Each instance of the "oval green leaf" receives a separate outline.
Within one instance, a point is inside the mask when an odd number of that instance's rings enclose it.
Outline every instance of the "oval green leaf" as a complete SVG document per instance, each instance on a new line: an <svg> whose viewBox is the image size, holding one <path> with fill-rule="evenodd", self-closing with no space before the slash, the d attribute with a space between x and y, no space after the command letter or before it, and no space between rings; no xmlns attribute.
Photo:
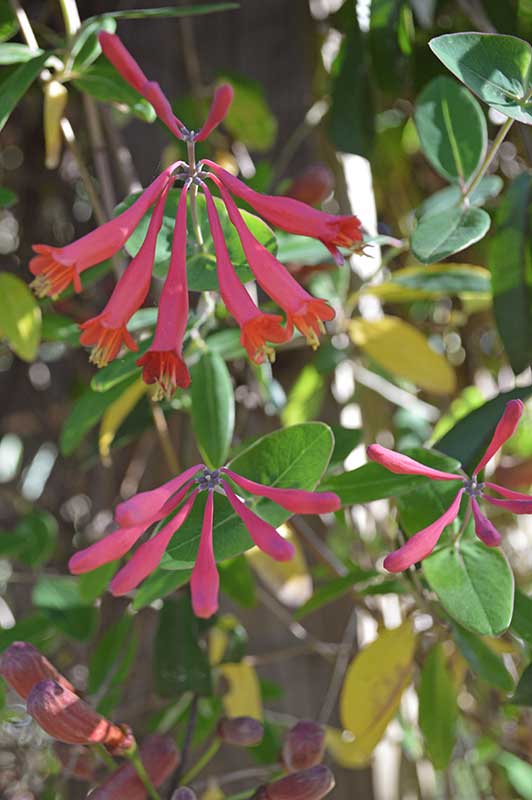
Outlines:
<svg viewBox="0 0 532 800"><path fill-rule="evenodd" d="M29 362L33 361L37 353L40 341L41 329L41 311L39 305L26 284L18 277L9 273L0 273L0 335L7 339L12 350L22 359Z"/></svg>
<svg viewBox="0 0 532 800"><path fill-rule="evenodd" d="M192 425L199 449L209 467L218 468L224 464L228 454L234 430L235 414L234 394L230 374L224 361L217 353L205 352L191 370L191 407Z"/></svg>
<svg viewBox="0 0 532 800"><path fill-rule="evenodd" d="M452 677L447 666L443 645L439 643L430 650L422 670L419 691L419 723L425 742L426 750L429 757L436 769L445 769L449 764L456 739L456 727L458 712L456 693Z"/></svg>
<svg viewBox="0 0 532 800"><path fill-rule="evenodd" d="M437 215L433 214L423 217L419 222L411 238L411 247L416 258L423 263L433 263L444 259L470 246L484 237L490 226L490 217L485 210L478 208L461 209L453 207Z"/></svg>

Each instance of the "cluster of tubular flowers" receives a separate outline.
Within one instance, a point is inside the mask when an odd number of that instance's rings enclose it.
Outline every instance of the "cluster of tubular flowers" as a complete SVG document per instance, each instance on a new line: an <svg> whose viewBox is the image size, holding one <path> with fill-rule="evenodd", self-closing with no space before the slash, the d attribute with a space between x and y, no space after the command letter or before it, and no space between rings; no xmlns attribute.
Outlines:
<svg viewBox="0 0 532 800"><path fill-rule="evenodd" d="M118 355L123 346L136 352L137 344L127 329L128 322L145 301L150 287L157 237L161 228L167 194L177 181L182 187L176 218L169 269L161 294L154 338L149 350L136 363L142 367L144 382L157 385L160 395L171 396L178 386L186 388L191 380L182 354L189 307L186 268L187 230L187 195L202 190L206 196L209 220L215 245L221 298L241 328L241 341L251 359L258 364L275 353L271 345L287 341L296 327L315 348L325 322L334 318L334 312L325 301L313 297L301 287L280 262L252 236L231 194L249 203L265 220L286 231L315 238L324 243L339 264L344 260L338 248L361 249L362 234L359 220L354 216L336 216L319 211L296 199L258 194L211 160L195 161L195 143L204 140L224 118L232 101L233 89L225 83L217 89L205 123L198 132L189 131L174 114L169 102L156 82L149 81L117 36L101 32L100 41L104 54L126 81L152 104L158 117L174 136L186 143L189 163L179 160L163 171L127 210L80 239L62 248L39 244L34 246L35 256L30 263L30 270L36 276L33 285L36 295L55 297L72 284L76 292L81 291L81 275L87 269L111 257L121 249L145 215L152 209L150 223L142 247L126 268L102 313L82 324L81 342L92 348L91 361L102 367ZM207 179L215 185L240 238L250 269L261 288L286 314L286 326L281 315L262 313L237 277L225 244L215 205L205 183Z"/></svg>
<svg viewBox="0 0 532 800"><path fill-rule="evenodd" d="M246 527L255 545L275 560L288 561L294 554L293 545L279 534L275 528L256 514L237 496L231 484L255 496L268 498L291 513L304 514L320 514L339 510L341 500L333 493L269 487L239 475L226 467L212 471L207 469L204 464L196 464L156 489L140 493L118 505L115 510L115 521L119 527L101 540L74 555L69 562L69 569L74 574L81 574L123 557L154 524L166 520L154 536L141 544L129 561L117 572L110 585L111 593L118 597L131 592L158 566L172 538L188 517L199 492L208 491L198 551L190 582L194 612L197 616L206 618L215 613L218 607L219 580L213 545L214 491L223 493Z"/></svg>
<svg viewBox="0 0 532 800"><path fill-rule="evenodd" d="M458 475L430 468L406 456L376 444L371 445L367 452L370 459L380 464L393 473L424 476L436 481L461 481L456 496L448 509L430 525L415 534L400 548L386 557L384 567L391 572L400 572L427 557L436 546L445 528L453 522L459 514L463 495L468 496L476 534L488 547L498 546L501 541L501 535L481 511L478 500L482 499L492 505L517 514L532 514L532 497L506 488L495 483L479 481L479 474L515 431L524 409L523 403L519 400L511 400L507 404L486 451L470 477L462 477ZM494 492L502 497L493 497L488 491Z"/></svg>

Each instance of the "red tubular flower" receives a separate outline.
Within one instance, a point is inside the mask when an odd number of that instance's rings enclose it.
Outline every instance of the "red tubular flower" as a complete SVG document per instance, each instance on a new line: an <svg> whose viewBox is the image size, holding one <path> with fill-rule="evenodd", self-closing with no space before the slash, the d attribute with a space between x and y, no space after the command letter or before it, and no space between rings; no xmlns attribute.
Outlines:
<svg viewBox="0 0 532 800"><path fill-rule="evenodd" d="M157 787L163 784L175 770L180 762L180 754L173 740L169 736L151 735L145 739L139 749L140 758L152 783ZM145 787L131 763L126 763L117 770L90 794L90 800L146 800L148 795Z"/></svg>
<svg viewBox="0 0 532 800"><path fill-rule="evenodd" d="M51 679L70 691L75 691L71 683L62 675L58 671L39 650L29 643L20 641L16 641L11 644L0 657L0 673L9 686L17 692L22 698L26 699L36 683L46 679Z"/></svg>
<svg viewBox="0 0 532 800"><path fill-rule="evenodd" d="M129 730L114 724L95 711L72 691L53 680L42 680L34 686L27 699L27 712L50 736L60 741L71 744L103 744L111 754L120 755L132 747L134 740Z"/></svg>
<svg viewBox="0 0 532 800"><path fill-rule="evenodd" d="M131 591L158 567L171 539L184 522L188 516L198 493L196 489L188 498L180 509L158 533L139 547L129 562L115 576L110 585L111 593L116 596L121 596ZM188 490L188 485L178 493L176 504L180 502Z"/></svg>
<svg viewBox="0 0 532 800"><path fill-rule="evenodd" d="M251 233L244 221L236 205L222 183L214 176L210 176L218 186L230 218L237 231L249 265L257 281L264 291L286 312L290 334L294 324L306 338L309 344L316 349L319 345L319 335L325 331L323 321L334 319L335 313L324 300L314 298L300 286L284 267Z"/></svg>
<svg viewBox="0 0 532 800"><path fill-rule="evenodd" d="M242 477L228 469L210 470L199 464L188 469L159 488L138 494L118 506L114 517L122 527L95 544L73 556L68 565L74 574L88 571L124 555L155 522L170 517L157 533L140 546L129 562L117 574L110 584L111 593L120 596L131 591L158 566L172 538L188 517L199 491L208 491L198 550L190 581L193 607L197 616L208 618L218 609L219 578L214 554L213 539L214 490L222 492L247 528L254 543L274 559L281 561L287 560L293 556L293 546L278 533L275 528L253 512L235 493L225 478L255 495L267 497L293 513L322 513L338 510L340 501L336 494L287 489L271 488Z"/></svg>
<svg viewBox="0 0 532 800"><path fill-rule="evenodd" d="M214 614L218 608L219 577L214 556L213 543L213 491L209 488L204 514L199 547L190 582L193 610L197 617L208 618Z"/></svg>
<svg viewBox="0 0 532 800"><path fill-rule="evenodd" d="M524 409L523 403L519 400L511 400L507 404L484 455L474 470L472 479L432 469L406 456L377 445L371 445L368 449L368 457L396 474L423 475L433 480L452 480L461 481L462 485L449 509L433 523L413 536L399 549L386 557L384 564L385 568L392 572L400 572L427 557L435 547L444 529L459 515L461 498L464 493L469 496L477 536L488 546L497 546L501 540L500 534L493 525L482 513L477 500L482 498L491 504L517 514L532 514L532 498L527 495L509 490L497 484L488 482L484 483L478 481L477 477L480 472L515 431ZM502 499L485 494L487 488L501 495Z"/></svg>
<svg viewBox="0 0 532 800"><path fill-rule="evenodd" d="M234 91L231 85L227 84L221 84L216 90L211 107L206 120L200 131L194 135L194 141L202 141L207 138L210 134L223 120L226 116L234 96Z"/></svg>
<svg viewBox="0 0 532 800"><path fill-rule="evenodd" d="M30 260L29 269L36 277L32 284L32 288L39 297L58 295L72 283L77 292L82 291L80 276L83 271L111 257L117 253L131 235L143 217L159 197L167 184L171 174L181 162L176 162L159 175L131 206L119 215L88 234L66 246L61 248L38 244L33 246L36 256Z"/></svg>
<svg viewBox="0 0 532 800"><path fill-rule="evenodd" d="M82 344L93 347L90 360L98 366L103 367L117 356L123 345L134 351L139 348L127 329L126 324L132 316L143 304L149 291L157 238L162 223L166 199L170 186L168 182L159 198L151 219L146 237L138 253L132 260L119 280L103 312L80 325L83 332L79 339Z"/></svg>
<svg viewBox="0 0 532 800"><path fill-rule="evenodd" d="M123 78L128 83L152 105L158 117L178 139L184 139L188 132L185 126L174 114L170 103L160 88L159 84L148 79L116 34L101 32L98 38L104 54Z"/></svg>
<svg viewBox="0 0 532 800"><path fill-rule="evenodd" d="M231 262L223 234L218 214L211 194L205 185L204 187L209 221L217 258L218 281L223 302L241 328L240 342L245 348L250 359L260 365L266 356L273 360L275 355L275 350L267 345L267 341L278 343L286 341L290 334L281 327L282 317L278 315L264 314L257 307L240 281Z"/></svg>
<svg viewBox="0 0 532 800"><path fill-rule="evenodd" d="M209 167L233 194L249 203L260 215L277 227L292 233L318 239L328 248L337 263L343 264L343 257L337 248L360 249L362 238L361 224L356 216L338 216L322 212L290 197L263 195L253 190L214 162L206 159L201 162Z"/></svg>
<svg viewBox="0 0 532 800"><path fill-rule="evenodd" d="M190 376L182 355L182 343L187 324L189 308L186 265L187 221L187 186L182 189L178 205L169 268L159 302L157 322L153 342L148 350L136 363L143 368L143 379L146 384L158 384L157 400L163 397L172 398L178 386L186 389L190 383Z"/></svg>
<svg viewBox="0 0 532 800"><path fill-rule="evenodd" d="M325 731L322 725L308 720L302 720L292 727L285 738L282 750L282 760L288 772L294 772L315 766L322 761L325 748Z"/></svg>

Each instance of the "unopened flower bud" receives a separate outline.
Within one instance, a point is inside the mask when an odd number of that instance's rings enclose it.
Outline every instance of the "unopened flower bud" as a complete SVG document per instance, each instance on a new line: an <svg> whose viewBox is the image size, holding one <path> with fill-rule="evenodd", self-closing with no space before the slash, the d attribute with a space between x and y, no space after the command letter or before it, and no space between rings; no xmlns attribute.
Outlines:
<svg viewBox="0 0 532 800"><path fill-rule="evenodd" d="M71 683L63 676L57 670L39 650L29 643L17 641L10 645L0 657L0 673L8 684L23 698L27 698L35 684L46 679L50 679L74 693L75 690Z"/></svg>
<svg viewBox="0 0 532 800"><path fill-rule="evenodd" d="M282 751L282 759L287 771L294 772L312 767L320 763L323 757L325 745L325 732L322 726L312 721L301 720L287 734Z"/></svg>
<svg viewBox="0 0 532 800"><path fill-rule="evenodd" d="M158 787L173 773L180 761L180 754L173 740L167 736L153 735L146 738L139 749L141 760L153 784ZM89 800L146 800L147 792L135 769L131 763L127 763L117 770L89 795Z"/></svg>
<svg viewBox="0 0 532 800"><path fill-rule="evenodd" d="M255 719L250 717L243 716L230 718L225 717L221 719L218 725L218 736L225 742L233 745L242 746L252 746L257 744L262 740L264 733L264 729L262 723Z"/></svg>
<svg viewBox="0 0 532 800"><path fill-rule="evenodd" d="M195 792L191 789L187 787L181 787L175 791L172 795L171 800L197 800L197 796Z"/></svg>
<svg viewBox="0 0 532 800"><path fill-rule="evenodd" d="M53 750L55 755L63 767L63 774L68 775L83 781L93 781L99 765L92 751L84 747L76 747L57 741L54 743Z"/></svg>
<svg viewBox="0 0 532 800"><path fill-rule="evenodd" d="M318 765L308 769L297 772L260 788L251 800L322 800L335 786L334 776L325 765Z"/></svg>
<svg viewBox="0 0 532 800"><path fill-rule="evenodd" d="M330 169L326 166L322 164L312 164L295 177L285 193L286 195L312 206L318 205L330 195L334 187L334 178Z"/></svg>
<svg viewBox="0 0 532 800"><path fill-rule="evenodd" d="M45 166L50 169L54 169L59 165L62 145L61 119L63 115L68 99L68 92L65 86L56 80L52 80L44 84L43 129L44 127L45 151Z"/></svg>
<svg viewBox="0 0 532 800"><path fill-rule="evenodd" d="M48 734L59 741L71 744L103 744L112 755L119 755L130 749L135 742L129 728L119 726L104 718L74 693L53 680L43 680L34 686L27 699L27 712Z"/></svg>

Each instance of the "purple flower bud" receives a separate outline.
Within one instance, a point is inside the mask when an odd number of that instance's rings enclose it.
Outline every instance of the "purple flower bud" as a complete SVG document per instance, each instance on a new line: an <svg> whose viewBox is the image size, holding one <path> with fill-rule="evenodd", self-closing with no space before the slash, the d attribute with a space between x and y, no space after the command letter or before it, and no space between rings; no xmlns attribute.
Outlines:
<svg viewBox="0 0 532 800"><path fill-rule="evenodd" d="M197 800L197 796L195 792L191 789L187 787L181 787L175 791L170 799L171 800Z"/></svg>
<svg viewBox="0 0 532 800"><path fill-rule="evenodd" d="M264 733L263 725L257 720L250 717L243 716L230 718L225 717L220 720L217 731L218 735L224 742L238 746L252 746L257 744L262 740Z"/></svg>
<svg viewBox="0 0 532 800"><path fill-rule="evenodd" d="M287 734L282 751L282 759L287 771L294 772L312 767L320 763L323 757L325 745L325 732L322 726L312 721L301 720Z"/></svg>
<svg viewBox="0 0 532 800"><path fill-rule="evenodd" d="M61 675L42 653L30 643L17 641L11 644L0 657L0 673L8 684L23 698L27 698L35 684L46 679L50 679L73 692L76 691L71 683Z"/></svg>
<svg viewBox="0 0 532 800"><path fill-rule="evenodd" d="M334 776L325 765L318 765L308 769L297 772L260 788L254 796L252 800L322 800L335 786Z"/></svg>
<svg viewBox="0 0 532 800"><path fill-rule="evenodd" d="M153 735L146 738L139 749L141 760L153 784L158 788L174 771L180 762L180 755L173 740L167 736ZM132 764L128 762L117 770L89 795L89 800L146 800L147 792Z"/></svg>

